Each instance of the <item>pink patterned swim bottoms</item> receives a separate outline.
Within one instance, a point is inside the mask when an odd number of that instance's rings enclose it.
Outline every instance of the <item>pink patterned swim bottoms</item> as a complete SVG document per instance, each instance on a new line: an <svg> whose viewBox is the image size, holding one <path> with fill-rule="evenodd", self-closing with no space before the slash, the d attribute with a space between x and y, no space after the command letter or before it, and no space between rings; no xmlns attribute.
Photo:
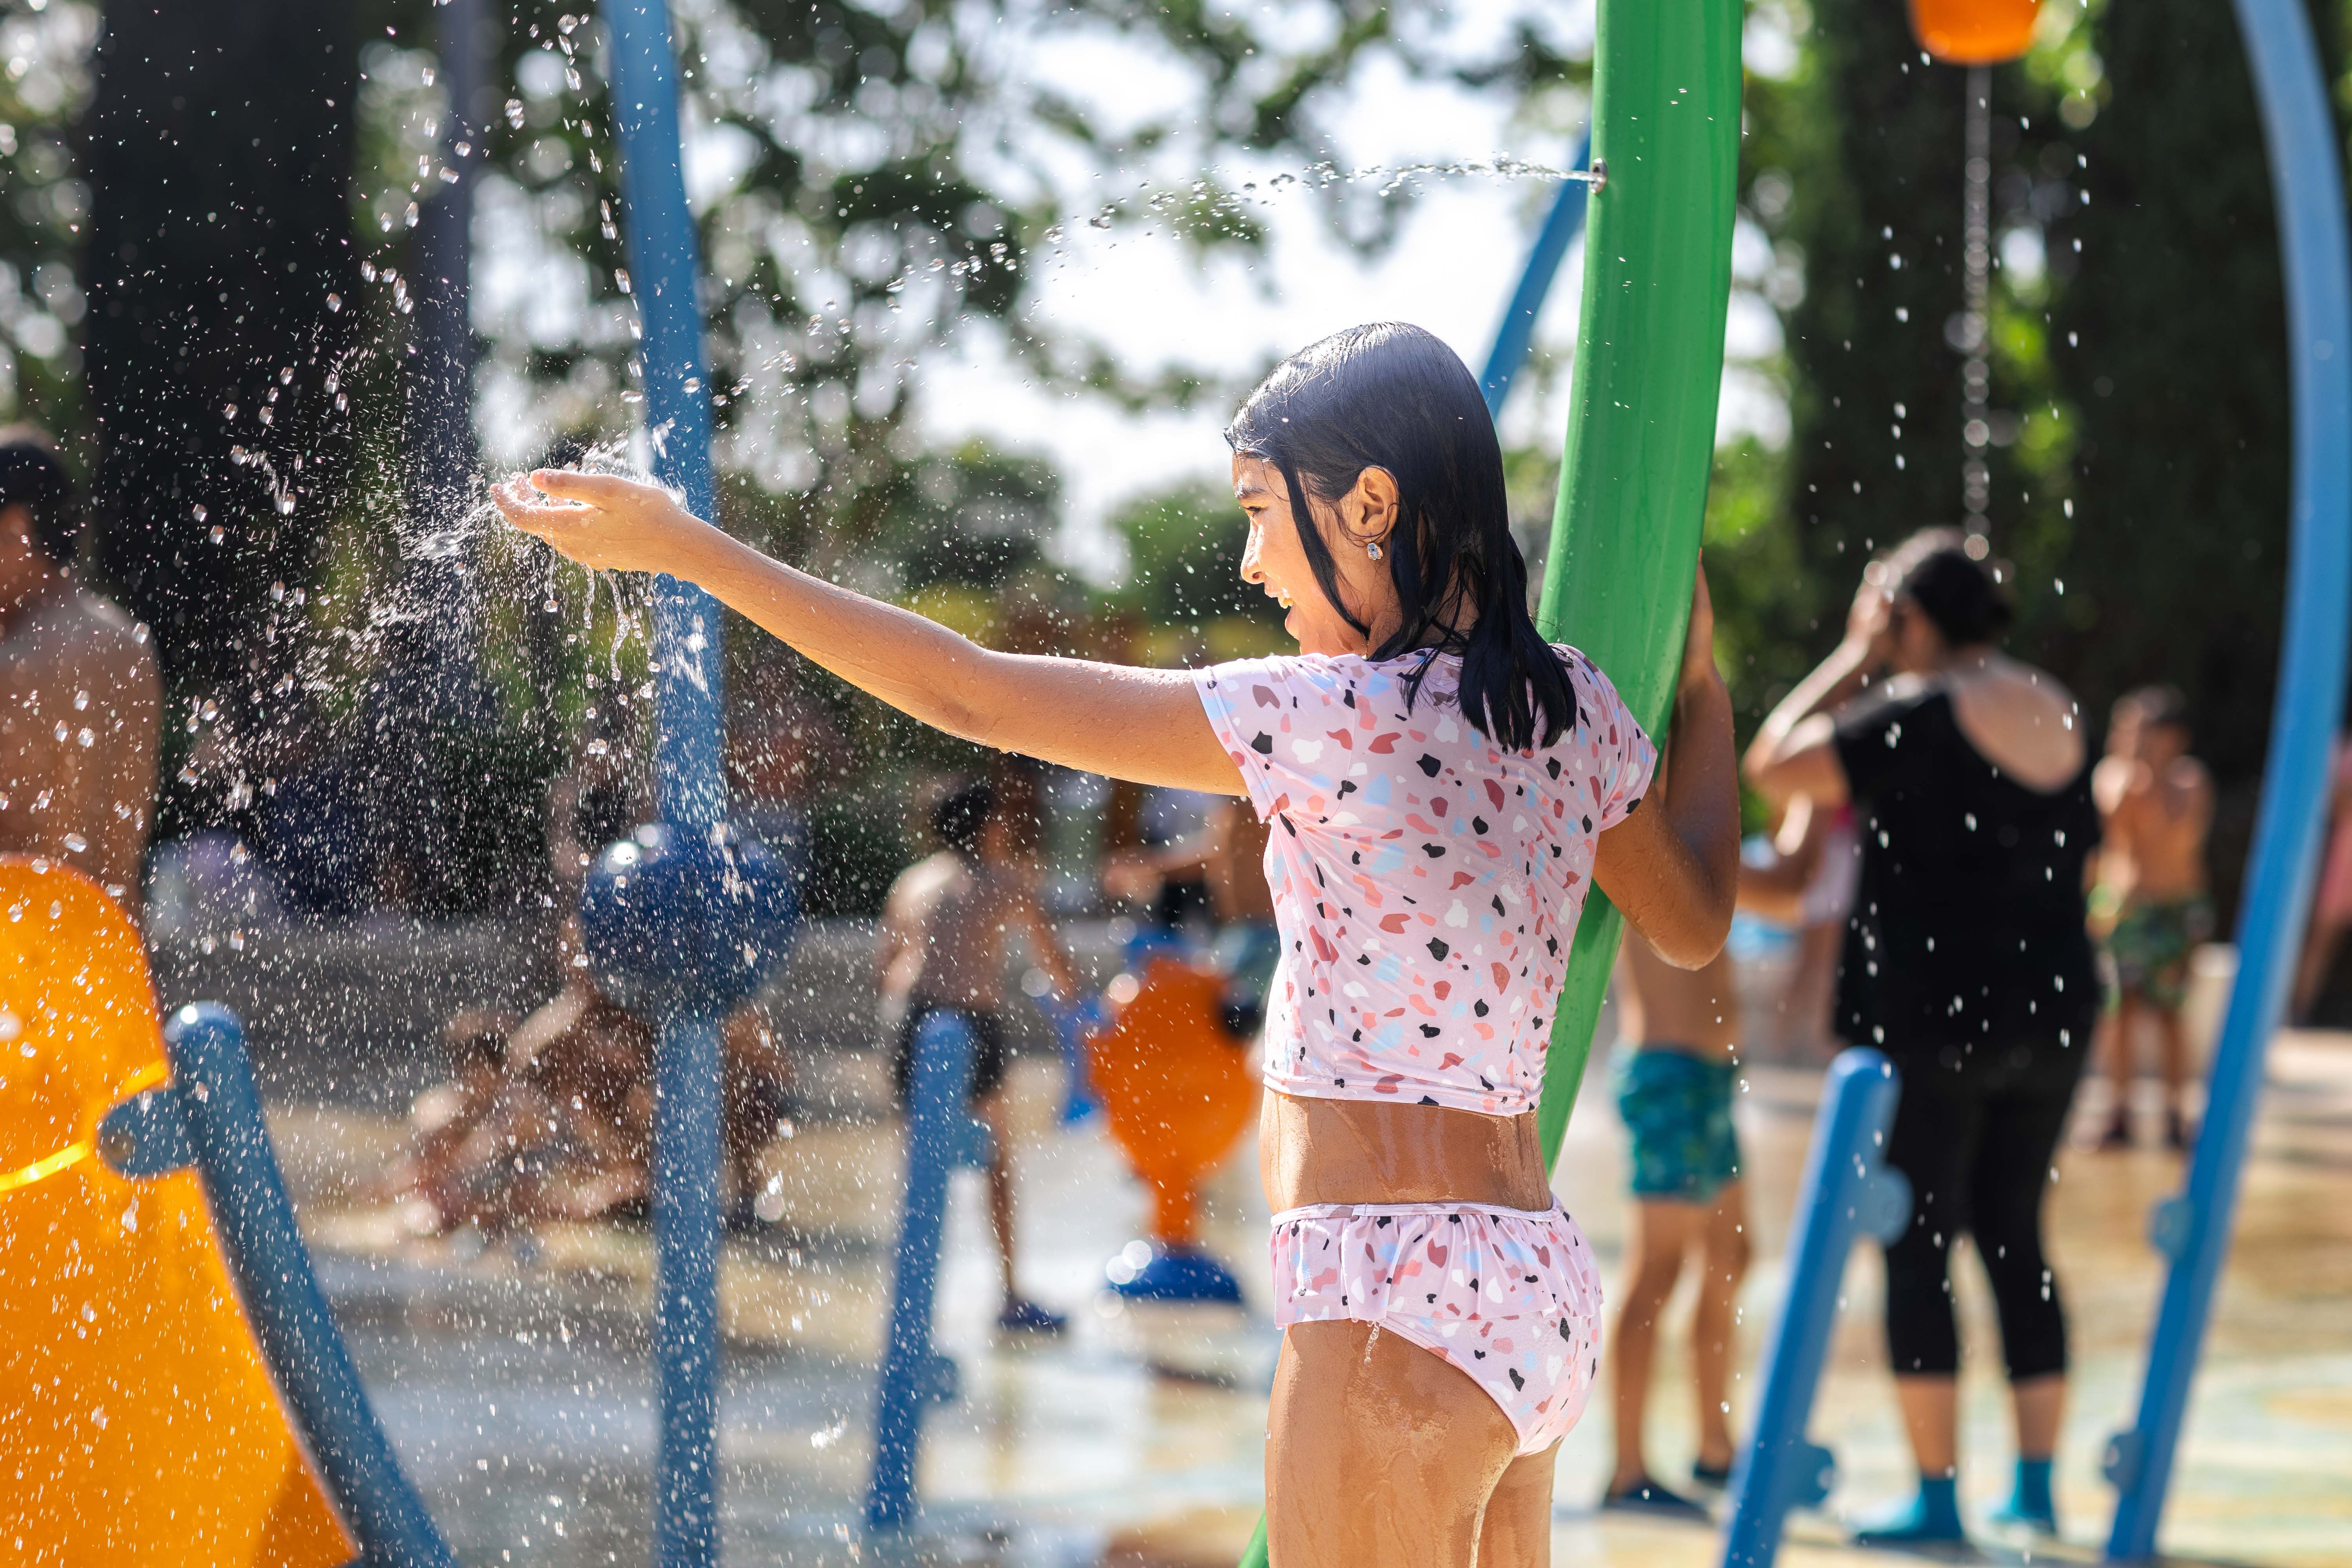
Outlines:
<svg viewBox="0 0 2352 1568"><path fill-rule="evenodd" d="M1372 1323L1433 1352L1470 1376L1512 1422L1521 1456L1541 1452L1564 1436L1579 1419L1597 1375L1602 1296L1598 1275L1584 1237L1564 1210L1527 1211L1475 1205L1312 1205L1275 1215L1271 1245L1276 1325L1345 1320Z"/></svg>

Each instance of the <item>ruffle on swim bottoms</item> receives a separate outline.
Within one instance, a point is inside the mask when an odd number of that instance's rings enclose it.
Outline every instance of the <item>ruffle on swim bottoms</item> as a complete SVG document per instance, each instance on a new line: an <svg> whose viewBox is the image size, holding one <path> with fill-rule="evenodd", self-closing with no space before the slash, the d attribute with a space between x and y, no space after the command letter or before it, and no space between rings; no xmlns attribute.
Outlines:
<svg viewBox="0 0 2352 1568"><path fill-rule="evenodd" d="M1276 1214L1271 1229L1272 1278L1277 1324L1342 1320L1370 1321L1392 1315L1444 1321L1507 1318L1597 1320L1602 1301L1599 1277L1585 1239L1563 1208L1534 1212L1469 1204L1314 1205Z"/></svg>

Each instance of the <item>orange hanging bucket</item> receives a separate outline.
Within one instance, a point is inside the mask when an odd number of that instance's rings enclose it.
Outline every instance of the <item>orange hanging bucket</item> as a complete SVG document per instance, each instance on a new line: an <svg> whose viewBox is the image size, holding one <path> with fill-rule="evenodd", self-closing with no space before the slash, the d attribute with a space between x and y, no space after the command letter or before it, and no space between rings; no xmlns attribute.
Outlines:
<svg viewBox="0 0 2352 1568"><path fill-rule="evenodd" d="M2019 58L2030 47L2040 12L2040 0L1909 0L1911 25L1920 47L1935 58L1949 64L1975 66L2002 63Z"/></svg>

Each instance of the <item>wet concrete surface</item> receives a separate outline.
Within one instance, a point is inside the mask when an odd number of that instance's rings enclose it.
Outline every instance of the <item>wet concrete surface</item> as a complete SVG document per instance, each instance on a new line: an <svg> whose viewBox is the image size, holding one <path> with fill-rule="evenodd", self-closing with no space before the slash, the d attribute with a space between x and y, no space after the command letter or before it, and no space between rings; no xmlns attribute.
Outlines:
<svg viewBox="0 0 2352 1568"><path fill-rule="evenodd" d="M1113 1309L1098 1294L1104 1261L1142 1227L1144 1199L1098 1127L1054 1127L1061 1087L1050 1063L1015 1065L1024 1287L1072 1320L1060 1341L1005 1345L992 1332L998 1289L976 1176L958 1178L940 1283L939 1342L961 1365L961 1396L929 1414L920 1474L924 1524L902 1540L866 1538L859 1524L902 1154L874 1058L842 1051L812 1061L812 1100L829 1109L769 1151L782 1211L770 1236L730 1244L723 1268L722 1521L729 1560L740 1563L952 1563L1219 1568L1234 1561L1258 1510L1265 1394L1276 1344L1263 1296L1264 1211L1247 1142L1209 1184L1207 1235L1253 1295L1248 1309ZM404 1143L397 1121L345 1107L288 1102L274 1111L275 1130L328 1286L394 1441L465 1562L562 1565L646 1561L654 1424L647 1351L652 1239L642 1226L568 1226L500 1238L415 1237L401 1213L358 1204L352 1193ZM2352 1564L2352 1036L2300 1035L2280 1040L2162 1541L2175 1558L2254 1565ZM2096 1471L2105 1436L2128 1419L2161 1273L2144 1238L2147 1206L2179 1186L2179 1161L2155 1150L2104 1155L2069 1147L2051 1204L2053 1244L2072 1318L2075 1373L2058 1480L2064 1541L2031 1546L1978 1531L1987 1558L2089 1560L2102 1542L2112 1495ZM1836 1542L1835 1516L1895 1500L1911 1482L1885 1375L1875 1254L1856 1255L1812 1431L1839 1452L1843 1478L1827 1516L1798 1516L1785 1563L1860 1559ZM1743 1391L1781 1288L1778 1267L1819 1074L1758 1067L1739 1104L1759 1261L1743 1296ZM1560 1457L1555 1550L1560 1563L1712 1564L1720 1550L1711 1531L1594 1511L1610 1458L1606 1400L1599 1397ZM1966 1352L1963 1497L1975 1521L2002 1494L2011 1455L1990 1301L1971 1265L1958 1270ZM1612 1271L1623 1247L1622 1135L1604 1096L1590 1096L1572 1126L1556 1185ZM1695 1435L1680 1333L1687 1301L1670 1311L1651 1446L1662 1479L1685 1473ZM2100 1090L2085 1089L2082 1121L2105 1115Z"/></svg>

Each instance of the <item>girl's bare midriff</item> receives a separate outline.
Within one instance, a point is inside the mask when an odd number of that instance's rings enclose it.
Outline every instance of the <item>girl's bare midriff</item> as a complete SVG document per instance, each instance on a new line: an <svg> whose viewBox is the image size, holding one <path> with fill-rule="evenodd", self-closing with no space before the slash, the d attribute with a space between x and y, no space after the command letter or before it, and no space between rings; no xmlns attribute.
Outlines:
<svg viewBox="0 0 2352 1568"><path fill-rule="evenodd" d="M1260 1159L1262 1181L1274 1211L1322 1204L1460 1203L1529 1210L1546 1210L1552 1203L1532 1113L1507 1118L1431 1106L1297 1098L1270 1091L1265 1097L1261 1121Z"/></svg>

